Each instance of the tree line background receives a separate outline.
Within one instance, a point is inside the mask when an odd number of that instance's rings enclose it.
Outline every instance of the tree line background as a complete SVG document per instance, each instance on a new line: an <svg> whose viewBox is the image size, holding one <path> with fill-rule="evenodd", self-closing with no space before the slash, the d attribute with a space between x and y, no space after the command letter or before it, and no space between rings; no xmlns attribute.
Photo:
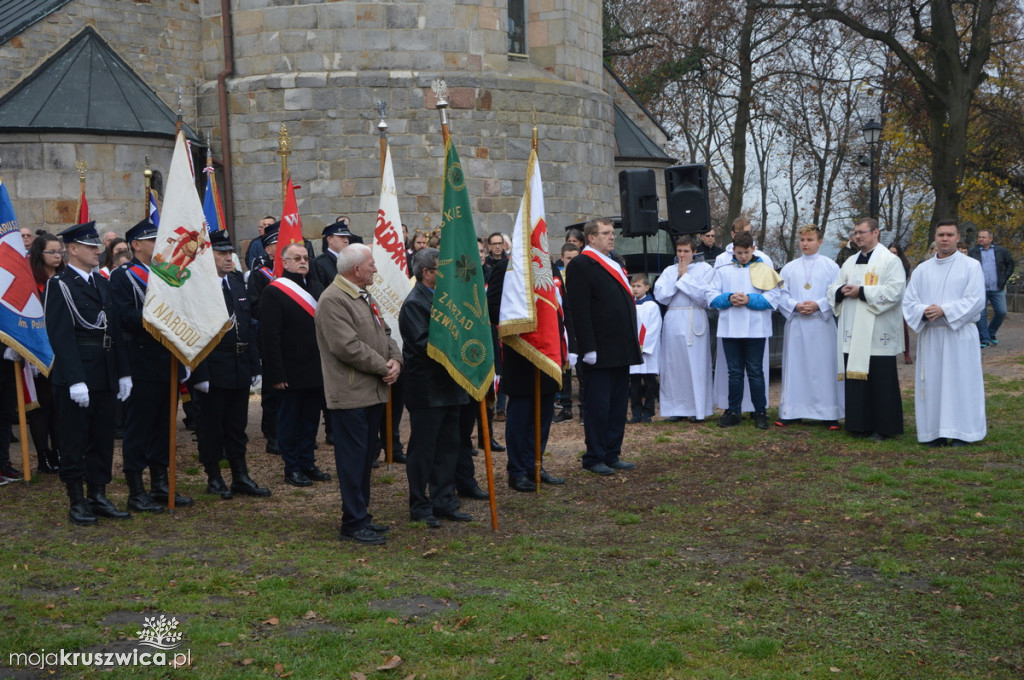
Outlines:
<svg viewBox="0 0 1024 680"><path fill-rule="evenodd" d="M1019 255L1024 247L1024 22L1018 0L789 0L604 0L604 55L609 64L672 135L667 151L684 163L708 163L713 220L721 228L743 213L753 219L758 243L784 262L798 254L796 228L817 223L832 240L846 241L854 219L869 214L868 148L860 128L872 117L884 126L877 159L883 243L898 243L923 258L939 219L955 218L971 230L992 228L998 242Z"/></svg>

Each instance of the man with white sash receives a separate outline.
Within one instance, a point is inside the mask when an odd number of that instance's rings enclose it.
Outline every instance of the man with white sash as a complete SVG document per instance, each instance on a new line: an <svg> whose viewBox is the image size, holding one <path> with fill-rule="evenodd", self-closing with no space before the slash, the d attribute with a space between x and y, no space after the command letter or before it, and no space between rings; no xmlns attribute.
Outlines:
<svg viewBox="0 0 1024 680"><path fill-rule="evenodd" d="M957 251L960 234L956 221L941 221L935 229L936 255L918 266L911 277L903 300L902 311L907 323L918 335L918 346L915 382L915 413L918 441L936 447L949 443L955 447L982 440L986 434L985 398L979 332L976 322L985 309L987 299L984 274L981 265L974 259Z"/></svg>
<svg viewBox="0 0 1024 680"><path fill-rule="evenodd" d="M309 487L313 481L328 481L331 477L317 468L314 457L320 412L324 403L323 380L314 319L318 298L324 289L319 281L309 274L309 255L303 243L288 245L282 254L283 268L282 276L269 284L263 292L260 307L260 334L264 389L274 389L280 398L277 416L279 445L284 463L285 482L292 486Z"/></svg>
<svg viewBox="0 0 1024 680"><path fill-rule="evenodd" d="M876 219L864 218L856 223L853 237L859 249L859 255L846 259L837 277L828 290L834 313L839 317L837 371L838 380L845 381L846 429L854 435L880 441L903 433L903 410L895 357L904 351L901 304L906 284L905 274L901 261L885 247L879 245L879 228Z"/></svg>
<svg viewBox="0 0 1024 680"><path fill-rule="evenodd" d="M784 426L801 419L822 421L831 430L839 430L838 420L845 416L843 385L835 379L837 330L827 289L839 273L839 266L833 261L818 254L823 236L816 225L807 225L798 230L801 256L785 265L780 274L784 282L778 311L786 318L783 348L782 381L778 426Z"/></svg>

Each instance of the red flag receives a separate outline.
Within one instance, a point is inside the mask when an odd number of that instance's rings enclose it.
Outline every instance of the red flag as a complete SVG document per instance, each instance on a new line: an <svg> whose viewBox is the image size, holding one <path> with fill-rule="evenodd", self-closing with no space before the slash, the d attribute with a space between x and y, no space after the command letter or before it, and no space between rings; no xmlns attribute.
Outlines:
<svg viewBox="0 0 1024 680"><path fill-rule="evenodd" d="M80 203L77 218L77 224L83 224L89 221L89 209L84 189L83 188L80 198Z"/></svg>
<svg viewBox="0 0 1024 680"><path fill-rule="evenodd" d="M294 243L303 243L302 227L294 191L294 186L291 178L289 178L287 185L283 210L274 261L274 277L281 277L283 270L282 254L286 247Z"/></svg>

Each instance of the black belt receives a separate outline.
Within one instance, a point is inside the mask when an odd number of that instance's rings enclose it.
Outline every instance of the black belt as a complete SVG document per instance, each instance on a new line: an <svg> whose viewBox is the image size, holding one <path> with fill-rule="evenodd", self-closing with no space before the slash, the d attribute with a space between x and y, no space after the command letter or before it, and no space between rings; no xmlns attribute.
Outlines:
<svg viewBox="0 0 1024 680"><path fill-rule="evenodd" d="M215 347L215 351L229 352L238 355L243 355L248 353L249 343L243 342L235 343L220 344Z"/></svg>
<svg viewBox="0 0 1024 680"><path fill-rule="evenodd" d="M79 336L76 337L76 341L78 345L83 346L101 347L105 349L110 349L112 346L112 336L105 334L101 337Z"/></svg>

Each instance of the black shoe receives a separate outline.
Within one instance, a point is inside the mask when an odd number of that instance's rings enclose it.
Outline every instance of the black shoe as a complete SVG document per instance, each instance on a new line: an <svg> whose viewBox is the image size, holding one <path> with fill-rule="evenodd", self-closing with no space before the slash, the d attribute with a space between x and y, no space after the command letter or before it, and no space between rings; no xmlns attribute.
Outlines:
<svg viewBox="0 0 1024 680"><path fill-rule="evenodd" d="M70 503L68 518L74 524L81 526L89 526L97 524L97 518L91 509L83 494L82 485L81 481L66 482L66 487Z"/></svg>
<svg viewBox="0 0 1024 680"><path fill-rule="evenodd" d="M525 476L518 476L516 477L510 477L508 483L510 488L516 491L523 492L536 492L536 485L532 480Z"/></svg>
<svg viewBox="0 0 1024 680"><path fill-rule="evenodd" d="M662 419L662 422L673 423L685 421L685 417L681 416L670 416Z"/></svg>
<svg viewBox="0 0 1024 680"><path fill-rule="evenodd" d="M38 463L37 472L41 474L55 474L59 472L59 466L57 452L50 450L45 450L38 454Z"/></svg>
<svg viewBox="0 0 1024 680"><path fill-rule="evenodd" d="M144 485L141 472L125 473L127 483L129 488L129 496L127 506L129 510L136 512L145 512L160 513L164 510L163 506L153 501L147 493Z"/></svg>
<svg viewBox="0 0 1024 680"><path fill-rule="evenodd" d="M867 439L874 442L880 442L890 438L891 436L878 433L873 433L868 436Z"/></svg>
<svg viewBox="0 0 1024 680"><path fill-rule="evenodd" d="M573 417L571 409L562 409L553 417L552 422L557 423L571 421L573 420Z"/></svg>
<svg viewBox="0 0 1024 680"><path fill-rule="evenodd" d="M952 438L949 445L953 447L966 447L970 443L963 440Z"/></svg>
<svg viewBox="0 0 1024 680"><path fill-rule="evenodd" d="M351 541L366 545L382 545L386 543L386 537L381 533L375 532L367 527L348 533L350 532L340 531L340 539Z"/></svg>
<svg viewBox="0 0 1024 680"><path fill-rule="evenodd" d="M946 446L947 442L945 438L938 438L930 441L926 443L926 446L930 448L937 448Z"/></svg>
<svg viewBox="0 0 1024 680"><path fill-rule="evenodd" d="M206 489L206 494L217 495L223 499L226 500L233 498L232 490L227 487L222 477L219 475L208 477L208 483Z"/></svg>
<svg viewBox="0 0 1024 680"><path fill-rule="evenodd" d="M380 462L378 459L374 459L372 463L372 469L376 469L380 467Z"/></svg>
<svg viewBox="0 0 1024 680"><path fill-rule="evenodd" d="M755 427L762 430L767 430L769 426L768 419L766 413L761 412L759 413L755 413L753 416Z"/></svg>
<svg viewBox="0 0 1024 680"><path fill-rule="evenodd" d="M417 522L423 522L427 527L432 528L437 528L441 527L441 522L438 518L431 514L426 516L420 517L412 517L410 521Z"/></svg>
<svg viewBox="0 0 1024 680"><path fill-rule="evenodd" d="M630 470L636 467L635 463L618 460L614 461L606 466L614 470Z"/></svg>
<svg viewBox="0 0 1024 680"><path fill-rule="evenodd" d="M302 471L309 480L320 482L331 480L331 475L322 471L314 465Z"/></svg>
<svg viewBox="0 0 1024 680"><path fill-rule="evenodd" d="M312 482L302 471L298 471L285 474L285 482L290 485L298 487L307 487L312 486Z"/></svg>
<svg viewBox="0 0 1024 680"><path fill-rule="evenodd" d="M266 453L274 455L280 455L280 451L276 437L275 439L269 439L267 440L265 449Z"/></svg>
<svg viewBox="0 0 1024 680"><path fill-rule="evenodd" d="M261 487L245 473L233 474L233 479L231 487L231 492L256 497L268 497L272 494L269 488Z"/></svg>
<svg viewBox="0 0 1024 680"><path fill-rule="evenodd" d="M565 479L561 477L554 476L552 475L542 468L541 473L541 479L542 483L552 485L561 485L565 483Z"/></svg>
<svg viewBox="0 0 1024 680"><path fill-rule="evenodd" d="M506 419L506 411L502 409L498 409L495 413L494 422L504 422Z"/></svg>
<svg viewBox="0 0 1024 680"><path fill-rule="evenodd" d="M719 427L725 428L734 426L740 424L740 415L731 411L726 411L721 417L718 422Z"/></svg>
<svg viewBox="0 0 1024 680"><path fill-rule="evenodd" d="M166 505L168 503L169 487L168 471L166 467L154 465L150 465L151 485L151 489L149 496L152 501ZM176 490L174 499L176 508L181 507L189 507L195 503L191 497L179 495Z"/></svg>
<svg viewBox="0 0 1024 680"><path fill-rule="evenodd" d="M633 417L627 420L627 424L638 424L641 422L641 418L636 416Z"/></svg>
<svg viewBox="0 0 1024 680"><path fill-rule="evenodd" d="M328 446L333 447L334 443L333 436L333 432L325 433L325 444Z"/></svg>
<svg viewBox="0 0 1024 680"><path fill-rule="evenodd" d="M366 528L376 533L381 534L387 533L390 529L390 527L386 525L379 524L370 522L365 528Z"/></svg>
<svg viewBox="0 0 1024 680"><path fill-rule="evenodd" d="M457 495L462 498L480 500L489 500L489 494L483 490L478 486L471 489L458 491Z"/></svg>
<svg viewBox="0 0 1024 680"><path fill-rule="evenodd" d="M610 467L602 463L598 463L589 467L583 467L587 471L602 476L607 476L614 475L615 471Z"/></svg>
<svg viewBox="0 0 1024 680"><path fill-rule="evenodd" d="M407 456L402 452L398 451L393 453L392 458L393 463L400 464L407 464Z"/></svg>
<svg viewBox="0 0 1024 680"><path fill-rule="evenodd" d="M506 448L496 441L492 435L491 440L491 450L495 452L505 452Z"/></svg>
<svg viewBox="0 0 1024 680"><path fill-rule="evenodd" d="M441 519L444 519L455 522L469 522L473 520L473 517L469 514L454 509L446 512L434 512L434 516Z"/></svg>
<svg viewBox="0 0 1024 680"><path fill-rule="evenodd" d="M96 517L105 517L113 519L127 519L131 516L129 512L118 510L114 504L105 497L105 485L88 485L87 502L89 508Z"/></svg>

